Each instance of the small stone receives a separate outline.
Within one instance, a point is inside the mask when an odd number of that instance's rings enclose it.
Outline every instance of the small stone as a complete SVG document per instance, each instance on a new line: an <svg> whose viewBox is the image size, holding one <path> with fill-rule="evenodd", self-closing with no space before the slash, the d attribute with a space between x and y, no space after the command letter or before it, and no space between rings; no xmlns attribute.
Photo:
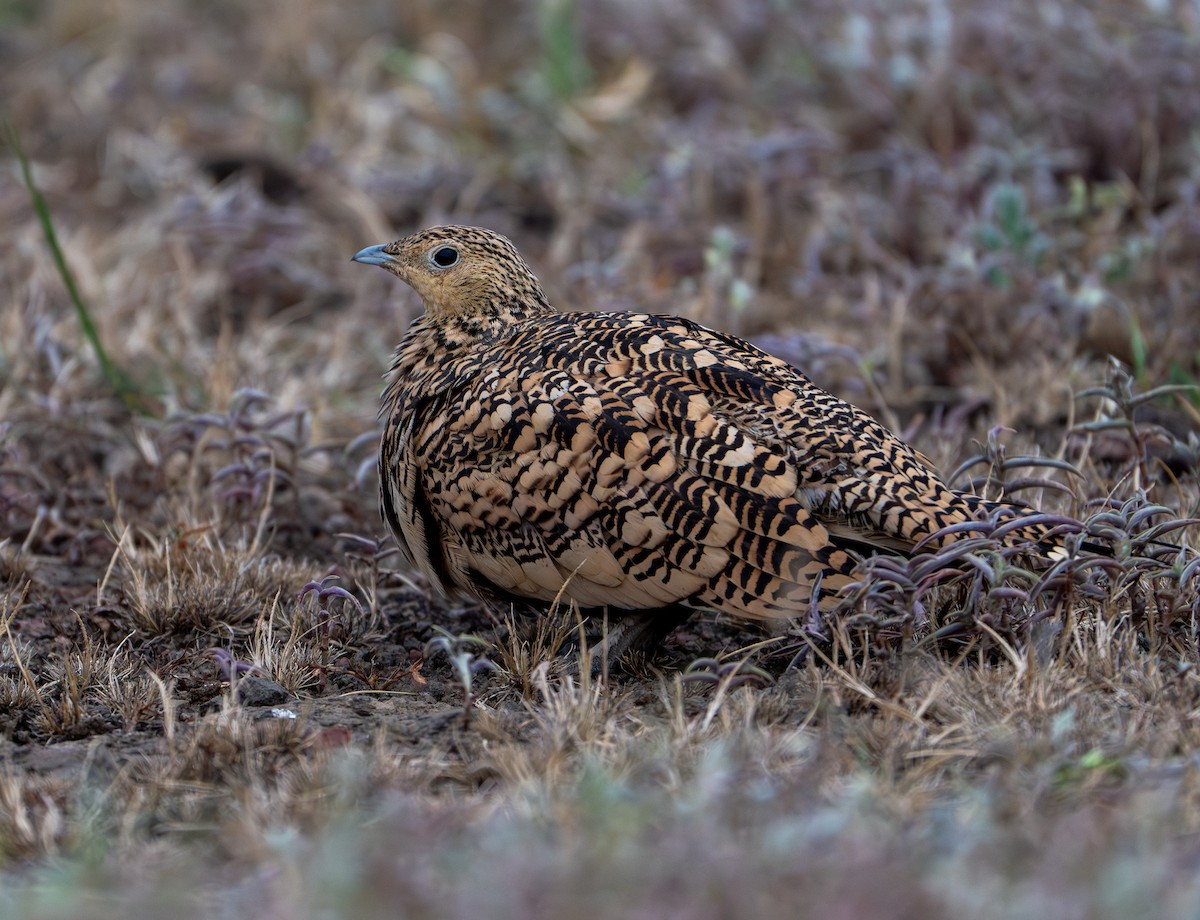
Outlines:
<svg viewBox="0 0 1200 920"><path fill-rule="evenodd" d="M271 706L283 703L291 699L291 694L280 684L267 678L250 675L242 677L238 682L237 693L239 702L247 706Z"/></svg>

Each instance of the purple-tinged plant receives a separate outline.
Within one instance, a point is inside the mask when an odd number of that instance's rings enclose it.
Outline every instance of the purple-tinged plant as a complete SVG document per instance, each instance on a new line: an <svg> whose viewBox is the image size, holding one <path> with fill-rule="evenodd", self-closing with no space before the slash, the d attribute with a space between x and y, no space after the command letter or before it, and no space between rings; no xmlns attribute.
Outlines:
<svg viewBox="0 0 1200 920"><path fill-rule="evenodd" d="M228 650L218 647L206 649L203 654L213 658L223 680L232 684L236 683L238 678L247 674L254 674L260 676L267 676L262 669L254 665L239 661Z"/></svg>
<svg viewBox="0 0 1200 920"><path fill-rule="evenodd" d="M378 591L380 571L380 563L387 558L398 553L399 549L393 540L387 538L380 540L352 533L340 532L335 534L336 538L349 544L344 553L347 559L359 559L367 563L370 568L371 580L368 592L369 609L371 617L378 615Z"/></svg>
<svg viewBox="0 0 1200 920"><path fill-rule="evenodd" d="M267 395L254 389L242 389L235 392L225 413L205 413L177 418L168 425L163 436L165 453L180 450L191 454L195 465L203 454L223 454L227 461L208 477L208 483L223 504L249 511L261 503L264 496L292 486L297 459L306 451L307 434L306 425L307 413L302 409L270 414L264 410L273 400Z"/></svg>
<svg viewBox="0 0 1200 920"><path fill-rule="evenodd" d="M957 488L969 490L985 496L993 489L997 490L996 499L1006 500L1018 491L1030 489L1052 489L1075 497L1074 491L1065 484L1049 478L1028 476L1011 479L1008 475L1013 469L1032 468L1056 469L1083 480L1083 474L1071 463L1053 458L1022 456L1007 459L1005 447L1000 439L1000 433L1007 429L997 426L989 430L986 442L977 453L963 461L947 478L947 482ZM985 463L988 469L985 475L977 476L960 483L959 478L973 468Z"/></svg>
<svg viewBox="0 0 1200 920"><path fill-rule="evenodd" d="M771 676L765 671L749 663L748 658L723 662L714 658L700 658L689 664L681 680L686 683L701 683L713 685L715 689L706 711L702 726L708 728L727 695L737 687L750 684L765 686L773 682Z"/></svg>
<svg viewBox="0 0 1200 920"><path fill-rule="evenodd" d="M361 615L366 615L362 605L349 591L333 583L341 577L339 573L331 573L320 580L307 582L299 593L297 600L302 603L308 594L314 594L318 609L318 624L317 628L321 653L319 668L319 692L323 689L328 674L329 662L329 650L332 631L333 614L330 606L331 600L340 600L353 605Z"/></svg>
<svg viewBox="0 0 1200 920"><path fill-rule="evenodd" d="M382 427L378 427L372 430L362 433L350 441L343 450L343 457L347 459L361 453L366 454L358 463L353 481L356 487L360 489L365 487L368 476L377 470L378 465L379 443L382 433Z"/></svg>
<svg viewBox="0 0 1200 920"><path fill-rule="evenodd" d="M1151 474L1152 448L1153 435L1162 433L1158 427L1139 421L1136 417L1138 408L1164 396L1183 393L1198 394L1200 388L1193 384L1166 384L1139 394L1134 376L1115 358L1110 358L1108 375L1104 384L1086 389L1076 394L1076 399L1099 398L1102 402L1094 419L1074 426L1068 434L1083 433L1089 437L1100 432L1115 431L1124 432L1129 440L1131 450L1128 465L1122 472L1133 475L1133 488L1135 492L1150 488L1154 480Z"/></svg>

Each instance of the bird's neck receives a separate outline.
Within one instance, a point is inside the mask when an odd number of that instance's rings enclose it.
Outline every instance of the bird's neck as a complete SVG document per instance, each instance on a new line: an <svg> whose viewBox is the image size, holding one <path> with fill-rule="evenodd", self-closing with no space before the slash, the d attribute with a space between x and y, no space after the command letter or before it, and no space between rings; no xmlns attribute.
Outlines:
<svg viewBox="0 0 1200 920"><path fill-rule="evenodd" d="M428 312L411 325L410 334L415 331L427 338L439 352L468 348L493 342L508 335L514 328L537 316L556 312L544 299L529 301L515 301L450 312Z"/></svg>
<svg viewBox="0 0 1200 920"><path fill-rule="evenodd" d="M385 394L385 412L393 411L397 402L404 402L407 390L420 388L433 380L455 375L465 362L470 365L470 355L476 349L486 347L510 335L536 317L556 313L553 307L543 302L507 305L502 308L444 313L424 313L411 324L396 350L387 376L389 381Z"/></svg>

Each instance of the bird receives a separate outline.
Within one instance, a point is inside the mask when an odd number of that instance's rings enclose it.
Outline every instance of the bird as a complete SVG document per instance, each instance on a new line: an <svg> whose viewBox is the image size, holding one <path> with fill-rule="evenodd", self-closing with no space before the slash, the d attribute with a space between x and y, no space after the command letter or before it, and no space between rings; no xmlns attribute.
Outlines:
<svg viewBox="0 0 1200 920"><path fill-rule="evenodd" d="M381 267L414 288L425 308L403 335L385 378L379 463L381 515L408 562L444 593L470 595L494 604L547 605L573 601L582 611L607 613L615 624L603 651L614 658L656 644L694 612L708 610L752 620L781 620L837 607L863 558L878 553L908 555L958 539L970 524L1000 513L1020 520L1007 527L1006 541L1048 541L1052 527L1027 507L994 502L948 487L927 459L865 412L817 386L797 368L741 339L678 316L634 312L558 311L511 240L488 229L452 224L359 250L352 260Z"/></svg>

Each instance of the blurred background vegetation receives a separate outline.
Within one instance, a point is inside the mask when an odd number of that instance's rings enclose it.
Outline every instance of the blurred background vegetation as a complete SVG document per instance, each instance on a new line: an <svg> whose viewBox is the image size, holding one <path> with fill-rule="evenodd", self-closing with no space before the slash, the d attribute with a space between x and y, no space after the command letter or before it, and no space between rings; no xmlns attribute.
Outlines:
<svg viewBox="0 0 1200 920"><path fill-rule="evenodd" d="M343 263L357 247L450 219L485 224L513 236L563 306L677 311L746 335L781 334L778 351L821 367L846 346L902 410L993 400L1003 425L1053 422L1079 364L1112 353L1157 380L1196 375L1200 70L1194 2L1000 3L981 0L574 2L281 3L23 2L1 6L4 112L20 134L105 338L159 387L193 404L229 396L206 391L220 334L266 317L323 327L318 343L374 348L378 365L414 307L404 293ZM27 328L68 315L18 176L9 169L0 180L0 213L13 241L1 263L12 315L36 308ZM232 379L285 389L257 354L233 357ZM839 368L828 379L866 400L876 398ZM22 335L12 329L5 364L18 363ZM361 378L324 379L360 394Z"/></svg>

